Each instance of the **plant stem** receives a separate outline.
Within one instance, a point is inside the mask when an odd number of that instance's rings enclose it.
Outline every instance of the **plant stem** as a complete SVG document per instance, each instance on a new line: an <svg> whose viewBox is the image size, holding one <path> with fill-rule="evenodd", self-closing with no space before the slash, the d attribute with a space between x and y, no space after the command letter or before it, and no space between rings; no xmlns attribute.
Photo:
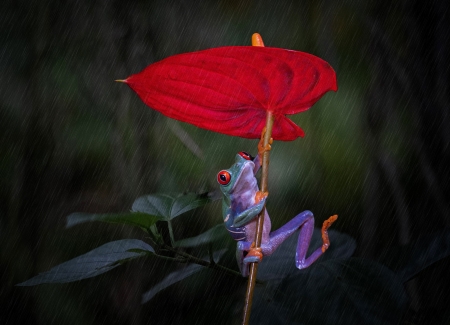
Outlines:
<svg viewBox="0 0 450 325"><path fill-rule="evenodd" d="M172 224L171 225L171 220L169 220L167 221L168 225L169 235L170 237L171 245L174 246L175 242L173 231Z"/></svg>
<svg viewBox="0 0 450 325"><path fill-rule="evenodd" d="M257 273L258 263L251 263L249 276L244 307L243 320L242 324L247 325L249 324L253 295L256 279ZM268 192L268 172L270 151L266 151L263 153L262 164L261 189L262 192ZM273 112L267 112L266 119L266 131L264 135L264 148L268 145L271 137L274 120ZM255 247L260 247L262 238L264 217L265 211L265 205L257 219L257 227L255 243Z"/></svg>
<svg viewBox="0 0 450 325"><path fill-rule="evenodd" d="M201 265L206 267L224 272L234 276L242 277L241 273L238 272L221 265L220 264L208 262L204 260L174 248L164 243L162 248L170 251L175 253L176 254L185 258L185 263L189 263L189 262Z"/></svg>

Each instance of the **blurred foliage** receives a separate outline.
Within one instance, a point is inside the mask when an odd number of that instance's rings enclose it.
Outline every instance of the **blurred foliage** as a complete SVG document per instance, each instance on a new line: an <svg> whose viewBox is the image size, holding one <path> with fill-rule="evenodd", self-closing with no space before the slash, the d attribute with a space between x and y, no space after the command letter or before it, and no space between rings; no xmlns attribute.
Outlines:
<svg viewBox="0 0 450 325"><path fill-rule="evenodd" d="M274 253L266 257L259 268L251 322L259 324L292 324L305 321L309 324L355 324L359 323L376 324L399 323L404 315L408 301L404 284L429 266L450 256L450 233L436 234L432 237L421 238L414 244L387 251L380 263L366 259L352 257L356 248L356 242L349 236L330 229L331 248L312 265L299 271L294 265L294 255L298 240L296 236L292 236L282 243ZM140 197L133 203L132 214L73 214L68 217L67 228L84 222L95 221L135 226L147 232L149 244L138 239L125 239L107 243L87 253L56 266L21 283L17 286L34 286L42 284L57 284L84 280L112 270L137 258L150 257L151 262L161 270L168 267L159 265L158 259L187 265L170 273L143 294L141 302L145 304L173 285L193 285L192 277L197 274L213 273L214 278L223 275L244 281L240 273L222 264L221 259L228 249L230 237L222 223L194 237L175 241L171 221L176 217L185 218L187 212L211 202L210 195L189 193L184 194L157 194ZM229 301L223 306L223 296L212 291L210 302L201 301L194 318L187 323L221 323L226 324L238 322L242 314L238 302L230 303L242 290L238 287L231 287L232 291L227 294ZM323 241L321 231L316 228L309 244L308 256L321 246ZM191 318L192 312L180 311L175 314L181 319ZM162 228L169 232L170 244L166 243L161 233ZM200 251L208 252L208 256L197 257ZM160 310L162 314L172 315L166 310ZM196 279L195 284L203 280ZM196 291L193 286L190 291Z"/></svg>
<svg viewBox="0 0 450 325"><path fill-rule="evenodd" d="M241 282L211 275L194 278L187 285L165 290L149 305L139 305L142 293L163 279L172 266L165 268L138 261L90 280L59 286L41 286L30 290L14 287L16 283L110 241L126 238L141 238L142 234L127 227L91 223L63 231L66 216L75 211L90 213L120 213L127 210L135 197L151 193L212 190L216 188L215 175L221 169L230 166L237 151L256 152L256 142L212 133L178 122L173 122L144 106L128 88L113 81L139 71L149 64L173 54L218 46L249 44L252 32L259 32L267 45L310 52L330 62L337 72L339 92L328 94L310 110L293 118L306 132L305 138L288 143L275 143L272 151L269 184L271 196L267 206L275 229L306 208L315 213L318 224L332 214L340 214L335 228L358 239L358 256L375 258L396 245L414 246L417 238L449 227L450 168L449 95L449 22L445 15L449 8L445 1L396 1L358 2L347 0L337 2L280 0L272 2L226 0L212 1L71 1L17 1L5 0L0 11L0 230L0 305L5 306L0 316L1 324L104 324L184 323L179 317L191 311L193 322L201 309L193 304L223 304L224 310L233 303L229 299L243 299L233 288L246 286ZM449 323L449 316L445 294L450 288L447 258L435 264L407 283L408 304L403 323ZM211 204L173 223L175 239L194 236L221 222L219 204ZM211 300L212 293L230 297L222 301ZM172 310L171 316L161 315L160 310ZM192 143L201 150L192 150Z"/></svg>
<svg viewBox="0 0 450 325"><path fill-rule="evenodd" d="M299 323L316 324L395 324L401 321L405 312L408 300L404 284L429 266L450 256L450 234L446 232L429 237L420 238L416 243L387 251L379 262L352 257L357 245L351 237L330 229L331 248L312 265L300 271L294 265L294 257L298 239L292 235L270 256L265 257L258 271L258 284L256 288L251 322L257 324L295 324ZM88 221L97 221L134 226L146 231L151 245L136 239L124 239L105 244L87 253L65 262L18 285L27 286L73 282L97 276L140 257L149 257L153 265L159 265L158 259L186 265L170 273L142 295L142 304L147 303L172 286L184 284L188 286L203 279L192 280L193 275L214 273L214 278L223 275L244 281L240 273L224 266L220 260L227 250L224 246L229 246L224 238L230 239L222 223L195 237L182 239L175 242L171 224L172 220L188 211L212 202L203 194L188 193L179 195L155 194L138 198L133 204L133 214L73 214L68 217L67 228ZM221 324L239 322L241 311L238 303L231 303L242 290L237 287L231 287L234 292L228 293L225 298L216 292L211 292L208 302L201 302L195 314L183 310L177 313L184 323ZM316 228L311 239L307 256L323 244L321 231ZM172 244L166 244L159 232L166 227ZM201 257L196 256L201 251L208 252L209 256ZM161 314L170 314L166 309Z"/></svg>

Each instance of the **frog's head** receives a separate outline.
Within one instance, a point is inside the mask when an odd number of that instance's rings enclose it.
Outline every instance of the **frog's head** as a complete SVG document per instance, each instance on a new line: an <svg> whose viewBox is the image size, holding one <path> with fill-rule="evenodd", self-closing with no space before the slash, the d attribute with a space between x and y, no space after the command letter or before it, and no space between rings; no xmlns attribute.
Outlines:
<svg viewBox="0 0 450 325"><path fill-rule="evenodd" d="M254 186L254 176L253 171L254 167L253 158L252 156L245 152L240 152L236 155L235 162L229 169L220 171L217 176L217 180L220 185L221 190L225 196L229 197L234 194L237 195L242 192L247 190Z"/></svg>

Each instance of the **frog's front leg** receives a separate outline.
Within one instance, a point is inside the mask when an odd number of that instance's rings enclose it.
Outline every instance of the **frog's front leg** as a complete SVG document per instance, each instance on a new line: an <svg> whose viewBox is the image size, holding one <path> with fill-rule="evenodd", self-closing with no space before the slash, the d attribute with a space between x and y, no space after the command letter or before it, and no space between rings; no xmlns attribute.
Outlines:
<svg viewBox="0 0 450 325"><path fill-rule="evenodd" d="M296 267L300 269L308 267L322 255L329 246L328 234L327 231L333 222L337 219L337 215L332 216L324 222L322 229L322 236L323 242L322 246L316 249L307 259L306 256L310 243L314 228L314 217L311 211L303 211L283 226L270 234L270 239L268 242L261 245L263 255L271 255L282 242L283 242L298 229L300 228L296 252Z"/></svg>
<svg viewBox="0 0 450 325"><path fill-rule="evenodd" d="M237 243L236 258L241 272L244 277L248 276L248 267L249 263L256 263L261 261L263 257L262 248L260 247L255 247L255 233L257 221L252 219L250 222L243 223L246 225L246 234L245 239L241 240ZM268 194L268 192L257 191L255 195L255 200L256 204L246 211L252 211L252 213L246 212L249 216L258 210L258 213L251 218L253 219L261 212ZM266 211L265 211L263 235L262 236L267 240L270 230L270 219ZM235 218L235 225L236 223L236 219L242 215L240 215ZM250 217L246 216L249 220Z"/></svg>
<svg viewBox="0 0 450 325"><path fill-rule="evenodd" d="M258 191L256 197L259 202L258 202L249 208L243 211L234 217L234 221L233 226L236 227L241 227L247 224L253 220L262 210L264 207L265 201L267 197L267 193L263 193Z"/></svg>

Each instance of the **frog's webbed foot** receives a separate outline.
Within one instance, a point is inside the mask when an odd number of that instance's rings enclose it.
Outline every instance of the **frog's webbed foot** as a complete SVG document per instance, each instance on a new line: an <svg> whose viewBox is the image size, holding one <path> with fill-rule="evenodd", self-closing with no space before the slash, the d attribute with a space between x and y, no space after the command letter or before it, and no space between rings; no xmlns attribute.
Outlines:
<svg viewBox="0 0 450 325"><path fill-rule="evenodd" d="M270 137L269 142L265 147L264 144L264 138L266 131L266 127L264 127L261 134L260 140L258 144L258 153L260 161L262 161L262 157L264 153L264 152L272 150L271 149L271 145L273 142L273 138L271 138Z"/></svg>
<svg viewBox="0 0 450 325"><path fill-rule="evenodd" d="M322 252L325 252L329 247L330 243L328 235L328 228L336 221L338 217L337 215L334 215L332 216L326 220L324 222L322 226L322 238L323 242L322 247Z"/></svg>
<svg viewBox="0 0 450 325"><path fill-rule="evenodd" d="M239 241L237 245L236 255L239 268L243 277L247 277L249 274L249 263L257 263L261 261L263 257L262 248L260 247L256 248L254 242L243 241Z"/></svg>
<svg viewBox="0 0 450 325"><path fill-rule="evenodd" d="M245 265L249 263L257 263L261 261L263 257L262 250L262 248L260 247L256 247L255 243L253 242L251 245L247 255L245 257L243 261Z"/></svg>

